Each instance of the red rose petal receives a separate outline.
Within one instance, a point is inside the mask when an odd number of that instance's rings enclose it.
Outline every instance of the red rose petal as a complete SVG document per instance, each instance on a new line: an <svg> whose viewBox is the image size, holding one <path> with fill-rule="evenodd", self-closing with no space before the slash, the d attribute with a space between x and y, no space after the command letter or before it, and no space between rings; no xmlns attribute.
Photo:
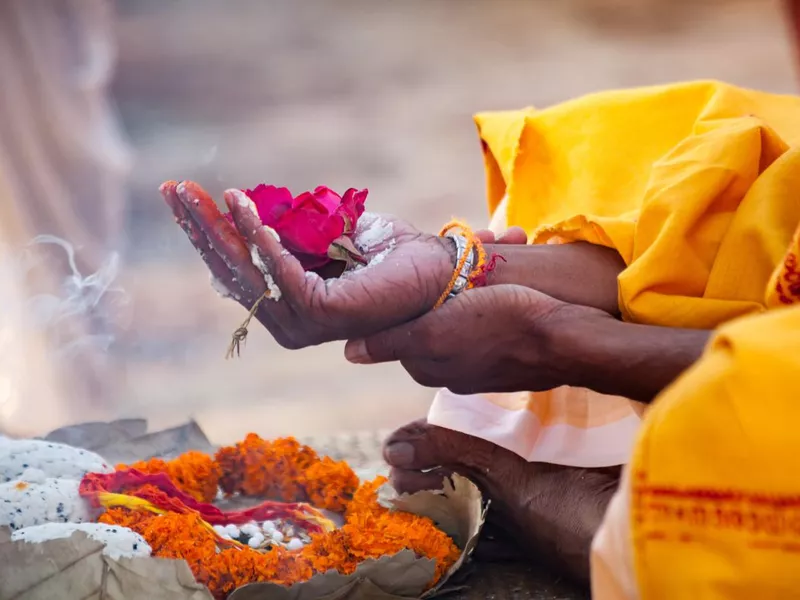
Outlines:
<svg viewBox="0 0 800 600"><path fill-rule="evenodd" d="M342 201L343 198L329 188L324 186L318 186L313 193L314 197L326 208L328 214L334 214Z"/></svg>
<svg viewBox="0 0 800 600"><path fill-rule="evenodd" d="M274 228L274 225L286 211L291 209L293 204L293 197L289 189L282 187L281 188L269 185L260 184L252 190L245 190L245 194L254 202L259 216L264 224Z"/></svg>
<svg viewBox="0 0 800 600"><path fill-rule="evenodd" d="M332 260L328 256L328 249L332 241L353 231L358 220L364 212L368 190L347 189L343 198L329 188L320 185L312 192L306 192L294 197L287 188L259 184L253 189L243 190L254 203L262 223L274 229L278 234L284 247L299 259L305 270L320 268ZM232 215L226 214L228 221L233 222ZM345 231L346 223L350 228Z"/></svg>

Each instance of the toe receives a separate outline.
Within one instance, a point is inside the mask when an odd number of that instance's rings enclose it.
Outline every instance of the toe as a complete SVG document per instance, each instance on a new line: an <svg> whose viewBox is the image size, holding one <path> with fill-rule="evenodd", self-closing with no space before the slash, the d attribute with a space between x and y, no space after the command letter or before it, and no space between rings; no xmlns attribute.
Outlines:
<svg viewBox="0 0 800 600"><path fill-rule="evenodd" d="M486 472L491 464L491 456L496 446L483 440L455 431L432 425L423 420L413 422L397 430L387 439L384 449L384 458L390 466L408 470L424 470L439 467L450 467L454 470Z"/></svg>
<svg viewBox="0 0 800 600"><path fill-rule="evenodd" d="M436 469L424 472L397 468L392 468L390 472L390 481L395 490L399 493L413 493L424 490L438 490L443 489L443 485L444 479L453 473L446 469Z"/></svg>

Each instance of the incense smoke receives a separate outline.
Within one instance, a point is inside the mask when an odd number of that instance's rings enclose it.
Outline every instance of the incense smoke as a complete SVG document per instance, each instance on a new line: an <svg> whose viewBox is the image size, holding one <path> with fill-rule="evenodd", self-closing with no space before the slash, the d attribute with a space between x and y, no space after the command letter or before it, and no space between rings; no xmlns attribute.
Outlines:
<svg viewBox="0 0 800 600"><path fill-rule="evenodd" d="M128 297L120 287L111 287L119 273L119 254L113 251L96 272L83 276L77 267L74 248L63 239L49 235L40 235L32 240L25 252L23 259L26 272L41 263L42 259L31 252L31 248L40 245L57 245L66 252L70 273L63 282L59 295L41 294L30 297L28 304L34 326L57 336L56 347L57 356L64 356L83 348L94 348L107 351L115 339L111 332L114 320L113 311L128 303ZM90 332L70 331L70 320L75 318L89 319L97 330ZM106 297L106 303L100 303Z"/></svg>
<svg viewBox="0 0 800 600"><path fill-rule="evenodd" d="M102 361L115 340L114 330L120 323L123 308L130 302L122 288L113 285L119 275L120 262L118 253L111 253L95 272L85 275L78 269L74 247L63 239L49 235L42 235L33 239L22 251L12 252L7 248L0 248L0 296L5 301L0 316L0 430L17 419L55 421L66 417L73 408L60 401L74 390L60 388L65 384L51 374L63 368L68 372L78 366L86 373L98 372ZM55 246L66 255L66 276L46 293L28 287L31 281L49 281L48 277L36 279L39 274L52 275L52 263L62 266L61 256L56 262L52 253L44 250L44 246Z"/></svg>

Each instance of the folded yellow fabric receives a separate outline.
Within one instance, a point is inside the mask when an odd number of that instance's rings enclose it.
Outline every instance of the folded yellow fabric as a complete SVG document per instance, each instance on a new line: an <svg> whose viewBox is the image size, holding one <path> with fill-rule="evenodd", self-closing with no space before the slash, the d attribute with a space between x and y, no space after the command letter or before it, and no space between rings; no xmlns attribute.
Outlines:
<svg viewBox="0 0 800 600"><path fill-rule="evenodd" d="M745 318L722 329L698 364L659 399L645 420L632 462L631 519L637 576L642 599L796 598L800 584L800 479L796 475L796 457L800 447L797 425L800 420L800 307L778 309L757 317Z"/></svg>
<svg viewBox="0 0 800 600"><path fill-rule="evenodd" d="M592 557L592 597L596 600L654 600L680 598L704 600L796 597L800 584L800 479L794 476L795 456L800 450L797 422L800 418L800 377L800 291L797 268L800 251L800 228L769 281L766 292L768 312L736 320L720 328L698 363L656 399L640 430L631 461L594 542Z"/></svg>
<svg viewBox="0 0 800 600"><path fill-rule="evenodd" d="M477 115L476 121L483 144L488 181L489 206L492 212L505 197L507 223L525 227L532 243L563 242L583 240L616 248L629 265L619 278L620 307L626 320L675 327L712 328L735 317L763 311L766 282L790 241L800 217L800 154L792 149L800 143L800 98L746 90L716 82L696 82L595 94L539 111L534 109Z"/></svg>
<svg viewBox="0 0 800 600"><path fill-rule="evenodd" d="M631 321L666 326L711 329L742 315L758 314L800 285L795 272L769 283L773 269L782 259L800 217L800 98L754 92L715 82L698 82L595 94L539 111L533 109L477 115L476 119L483 146L493 227L523 226L529 233L531 243L556 243L583 240L616 248L628 264L618 282L623 317ZM627 463L641 412L635 403L585 390L562 388L548 392L458 397L444 390L437 395L428 417L431 422L488 440L530 460L578 466L604 466Z"/></svg>

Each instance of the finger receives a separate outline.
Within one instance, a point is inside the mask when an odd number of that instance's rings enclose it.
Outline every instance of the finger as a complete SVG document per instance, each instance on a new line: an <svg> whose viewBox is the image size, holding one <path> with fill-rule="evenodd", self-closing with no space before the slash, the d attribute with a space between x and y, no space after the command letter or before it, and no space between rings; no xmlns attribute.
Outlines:
<svg viewBox="0 0 800 600"><path fill-rule="evenodd" d="M356 364L375 364L384 362L403 361L406 369L406 361L418 366L430 362L440 362L447 357L452 350L453 326L458 324L459 311L457 298L453 303L448 302L440 308L426 313L411 321L364 338L349 340L345 346L345 359Z"/></svg>
<svg viewBox="0 0 800 600"><path fill-rule="evenodd" d="M402 469L394 467L390 471L390 482L396 491L400 493L413 493L424 490L439 490L443 489L444 479L452 475L452 471L440 468L425 472L413 470Z"/></svg>
<svg viewBox="0 0 800 600"><path fill-rule="evenodd" d="M413 355L415 348L424 352L425 346L419 339L420 327L418 323L424 316L410 323L393 328L365 338L346 341L344 352L346 360L354 364L375 364L402 360Z"/></svg>
<svg viewBox="0 0 800 600"><path fill-rule="evenodd" d="M224 217L208 194L198 184L191 182L183 182L175 188L182 204L195 221L207 240L207 244L223 259L247 296L248 301L253 302L262 295L266 288L266 284L262 275L252 264L249 252L241 236Z"/></svg>
<svg viewBox="0 0 800 600"><path fill-rule="evenodd" d="M307 283L306 273L299 261L281 246L274 231L262 224L252 201L242 190L231 189L224 192L224 198L238 229L244 236L251 249L250 255L253 262L258 264L265 277L271 277L281 292L281 297L301 313L305 308L305 291Z"/></svg>
<svg viewBox="0 0 800 600"><path fill-rule="evenodd" d="M224 261L209 244L205 235L194 220L178 197L177 190L178 183L174 181L168 181L159 188L162 195L174 214L176 221L183 230L206 264L213 277L220 282L227 291L237 300L253 302L253 298L243 298L244 291L230 269Z"/></svg>
<svg viewBox="0 0 800 600"><path fill-rule="evenodd" d="M484 244L489 244L496 243L496 236L491 230L485 229L483 230L479 230L475 232L476 237Z"/></svg>
<svg viewBox="0 0 800 600"><path fill-rule="evenodd" d="M526 244L528 236L523 228L515 226L510 228L507 230L497 238L495 243L500 244Z"/></svg>

